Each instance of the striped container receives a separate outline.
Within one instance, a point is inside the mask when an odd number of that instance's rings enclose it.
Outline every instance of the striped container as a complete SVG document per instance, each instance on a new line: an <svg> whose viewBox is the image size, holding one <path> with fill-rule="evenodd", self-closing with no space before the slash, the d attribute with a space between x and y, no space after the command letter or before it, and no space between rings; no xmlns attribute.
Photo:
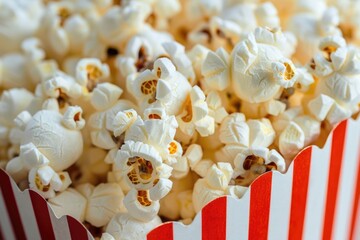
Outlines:
<svg viewBox="0 0 360 240"><path fill-rule="evenodd" d="M198 213L191 225L186 226L177 222L164 223L146 235L148 240L182 240L271 239L277 240L288 239L360 239L360 117L357 121L351 120L343 121L333 130L322 150L314 146L308 147L298 154L285 175L278 172L269 172L261 176L253 182L246 194L239 200L229 197L221 197L209 203ZM57 219L45 200L33 191L20 192L14 183L5 172L0 171L0 213L1 235L2 239L92 239L91 234L77 221L68 215Z"/></svg>

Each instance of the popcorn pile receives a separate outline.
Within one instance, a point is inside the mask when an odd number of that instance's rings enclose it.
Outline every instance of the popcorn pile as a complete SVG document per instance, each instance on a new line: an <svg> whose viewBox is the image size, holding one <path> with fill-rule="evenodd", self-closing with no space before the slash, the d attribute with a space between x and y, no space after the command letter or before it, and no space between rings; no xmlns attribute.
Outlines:
<svg viewBox="0 0 360 240"><path fill-rule="evenodd" d="M197 212L210 201L225 194L240 199L251 183L260 175L268 171L285 172L296 154L310 144L322 145L331 129L339 122L360 113L360 49L356 46L360 41L360 2L335 0L321 1L300 0L267 2L239 0L122 0L66 0L60 1L42 0L0 0L0 164L16 181L21 189L33 189L47 199L58 217L68 214L83 222L98 239L145 239L146 233L164 221L177 220L189 225Z"/></svg>

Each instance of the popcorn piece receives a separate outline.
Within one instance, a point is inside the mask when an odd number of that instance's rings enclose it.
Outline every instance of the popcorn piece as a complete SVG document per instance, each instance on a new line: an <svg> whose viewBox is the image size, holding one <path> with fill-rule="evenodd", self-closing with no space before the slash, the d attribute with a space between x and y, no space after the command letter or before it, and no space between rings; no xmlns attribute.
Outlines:
<svg viewBox="0 0 360 240"><path fill-rule="evenodd" d="M125 197L123 202L125 206L128 211L129 215L139 221L146 222L152 221L153 219L157 217L157 213L159 212L160 206L159 201L151 201L149 198L148 191L141 191L143 190L138 191L134 189L131 189L127 194Z"/></svg>
<svg viewBox="0 0 360 240"><path fill-rule="evenodd" d="M287 159L291 159L302 149L306 146L312 143L317 139L320 134L320 130L321 126L320 121L308 115L303 114L300 106L295 108L290 108L280 115L272 120L274 128L277 132L278 138L277 144L281 153Z"/></svg>
<svg viewBox="0 0 360 240"><path fill-rule="evenodd" d="M100 60L93 58L89 58L91 59L83 59L78 62L76 69L76 80L80 85L84 87L90 92L92 92L98 83L105 81L109 76L110 74L108 65L104 64L101 63Z"/></svg>
<svg viewBox="0 0 360 240"><path fill-rule="evenodd" d="M246 123L245 120L245 116L241 113L234 113L225 118L222 123L220 127L220 133L219 137L221 142L225 144L238 144L244 146L249 146L249 137L250 131L249 127Z"/></svg>
<svg viewBox="0 0 360 240"><path fill-rule="evenodd" d="M24 111L29 104L30 100L31 102L33 98L33 94L25 89L18 89L14 88L10 90L5 91L1 94L0 103L0 141L0 145L7 145L9 142L10 133L12 129L16 127L13 121L20 112Z"/></svg>
<svg viewBox="0 0 360 240"><path fill-rule="evenodd" d="M258 120L249 120L248 119L247 124L249 127L250 134L249 145L252 146L262 146L266 147L270 146L273 142L275 138L275 132L269 120L265 118Z"/></svg>
<svg viewBox="0 0 360 240"><path fill-rule="evenodd" d="M83 222L85 218L85 214L87 201L85 197L76 190L72 188L68 188L68 189L52 198L48 199L48 202L53 210L56 216L59 218L62 216L69 215L73 217L81 222Z"/></svg>
<svg viewBox="0 0 360 240"><path fill-rule="evenodd" d="M279 147L280 151L286 159L290 159L296 155L299 151L301 149L305 146L305 135L301 128L294 122L290 122L289 124L281 134L279 140Z"/></svg>
<svg viewBox="0 0 360 240"><path fill-rule="evenodd" d="M281 172L285 172L286 167L284 158L275 150L269 150L268 148L260 147L254 147L250 148L239 148L239 151L234 160L234 166L235 164L234 173L235 182L243 186L248 186L256 177L265 172L273 170L277 170Z"/></svg>
<svg viewBox="0 0 360 240"><path fill-rule="evenodd" d="M225 195L225 191L231 179L233 172L232 166L228 163L219 163L212 165L204 178L198 180L195 184L193 192L193 202L196 213L197 212L210 201L220 196Z"/></svg>
<svg viewBox="0 0 360 240"><path fill-rule="evenodd" d="M102 42L107 45L111 45L122 44L132 36L138 33L145 28L145 20L149 15L151 10L147 4L137 1L130 1L122 7L115 6L109 9L106 13L101 19L99 23L98 34L99 35L95 36L105 42ZM96 48L96 45L92 46L94 44L87 43L91 45L86 48Z"/></svg>
<svg viewBox="0 0 360 240"><path fill-rule="evenodd" d="M177 116L177 120L179 123L179 128L185 133L190 136L193 135L195 130L198 131L201 136L205 136L212 135L215 130L215 123L214 119L208 115L208 108L207 104L205 100L205 96L201 89L197 86L194 86L191 91L190 95L184 105L184 110Z"/></svg>
<svg viewBox="0 0 360 240"><path fill-rule="evenodd" d="M340 36L342 31L338 28L339 22L339 18L337 9L332 7L327 8L323 6L318 8L314 7L312 2L310 5L308 2L310 11L306 11L300 12L292 16L289 21L287 25L287 30L288 30L295 34L298 41L296 52L294 55L297 60L304 64L310 60L313 55L317 52L317 47L319 43L321 38L328 36ZM321 14L315 14L311 11L318 10ZM319 1L320 6L322 1Z"/></svg>
<svg viewBox="0 0 360 240"><path fill-rule="evenodd" d="M51 56L58 58L62 57L70 53L81 53L82 46L89 34L89 26L86 20L79 14L75 4L74 3L65 1L66 2L53 2L47 5L44 15L39 28L39 35L45 46L45 48Z"/></svg>
<svg viewBox="0 0 360 240"><path fill-rule="evenodd" d="M205 179L211 188L225 190L227 187L229 183L233 173L233 169L229 163L227 163L219 162L219 163L212 165L210 169L208 171L204 179Z"/></svg>
<svg viewBox="0 0 360 240"><path fill-rule="evenodd" d="M159 58L154 63L154 67L153 71L147 70L143 72L132 81L128 83L128 89L136 99L139 104L144 109L158 102L166 109L166 113L170 115L176 114L180 111L182 106L185 104L186 98L191 90L190 84L184 76L175 70L175 67L169 59L165 58Z"/></svg>
<svg viewBox="0 0 360 240"><path fill-rule="evenodd" d="M115 118L118 112L130 109L135 109L136 107L134 104L127 100L119 100L122 90L118 87L109 83L100 83L94 90L91 102L95 102L94 107L98 108L98 112L93 113L90 117L89 122L90 127L91 125L91 140L94 145L101 148L110 150L108 157L109 163L112 162L117 150L124 143L124 138L120 133L119 137L114 135L114 130L118 126L114 125ZM99 102L95 100L99 98Z"/></svg>
<svg viewBox="0 0 360 240"><path fill-rule="evenodd" d="M0 57L0 87L5 89L18 88L22 88L31 89L35 86L30 80L29 82L27 78L26 67L26 58L20 54L14 53L10 54L4 55Z"/></svg>
<svg viewBox="0 0 360 240"><path fill-rule="evenodd" d="M213 91L211 91L207 96L206 100L209 110L209 115L214 118L216 123L221 123L223 120L228 114L226 110L222 105L222 102L220 96L217 92Z"/></svg>
<svg viewBox="0 0 360 240"><path fill-rule="evenodd" d="M220 48L215 52L210 51L204 61L202 65L201 72L210 88L216 90L224 90L229 86L230 82L230 68L229 66L230 58L229 54L222 48Z"/></svg>
<svg viewBox="0 0 360 240"><path fill-rule="evenodd" d="M30 170L28 180L29 178L29 187L33 190L37 192L46 199L55 197L56 192L60 192L65 190L71 183L71 180L67 172L56 173L48 166L38 168L34 168Z"/></svg>
<svg viewBox="0 0 360 240"><path fill-rule="evenodd" d="M130 110L126 110L118 112L115 117L113 123L115 129L114 130L114 136L117 137L124 133L135 121L137 118L137 112L133 109L128 109Z"/></svg>
<svg viewBox="0 0 360 240"><path fill-rule="evenodd" d="M196 213L200 211L206 204L215 199L221 196L225 195L223 190L213 189L208 185L205 179L200 179L195 183L193 193L193 202L194 208Z"/></svg>
<svg viewBox="0 0 360 240"><path fill-rule="evenodd" d="M246 192L248 188L248 187L241 186L237 185L230 185L232 186L228 186L228 189L227 187L225 194L240 199Z"/></svg>
<svg viewBox="0 0 360 240"><path fill-rule="evenodd" d="M235 23L219 17L213 16L208 23L203 24L199 25L199 27L189 33L188 40L192 43L202 44L212 49L216 49L222 47L228 50L231 50L236 42L238 42L242 32L240 27Z"/></svg>
<svg viewBox="0 0 360 240"><path fill-rule="evenodd" d="M284 37L280 31L276 29L272 30L269 29L257 28L254 34L250 34L248 38L237 45L232 54L232 78L234 91L238 97L251 103L258 103L268 101L274 98L283 87L288 88L293 86L297 78L297 73L296 69L290 60L285 58L277 46L282 44Z"/></svg>
<svg viewBox="0 0 360 240"><path fill-rule="evenodd" d="M122 239L127 240L140 240L145 238L147 233L154 228L160 224L161 224L161 219L158 217L156 217L152 220L148 222L145 222L137 220L127 213L118 213L113 217L109 223L106 228L106 232L114 238L112 239L118 240Z"/></svg>
<svg viewBox="0 0 360 240"><path fill-rule="evenodd" d="M207 48L202 45L198 44L197 44L189 51L187 53L188 56L191 61L193 67L195 72L196 78L197 79L201 79L202 75L201 68L202 70L203 64L207 56L210 51L211 50Z"/></svg>
<svg viewBox="0 0 360 240"><path fill-rule="evenodd" d="M159 172L163 164L160 156L158 152L150 145L140 142L126 141L117 154L115 163L118 168L127 173L128 177L127 179L129 184L136 188L138 190L147 190L151 188L155 185L155 181L158 181L159 176Z"/></svg>
<svg viewBox="0 0 360 240"><path fill-rule="evenodd" d="M169 41L171 42L164 42L162 45L168 56L175 66L178 72L179 72L188 79L188 80L192 85L195 81L195 74L193 68L192 63L187 55L186 55L184 46L174 41Z"/></svg>
<svg viewBox="0 0 360 240"><path fill-rule="evenodd" d="M355 80L359 73L359 68L357 63L358 59L358 51L355 47L347 46L343 38L335 36L331 36L322 39L319 45L320 50L322 50L324 54L317 54L310 65L310 67L314 75L319 79L313 99L307 104L310 111L318 120L322 120L326 119L334 124L350 116L358 110L357 106L360 101L360 84ZM337 114L331 114L336 110Z"/></svg>
<svg viewBox="0 0 360 240"><path fill-rule="evenodd" d="M34 34L35 34L40 22L41 16L43 15L44 7L42 1L36 0L32 2L15 0L11 2L5 1L1 1L0 6L1 4L0 29L1 27L0 36L0 55L19 50L21 42L26 38Z"/></svg>
<svg viewBox="0 0 360 240"><path fill-rule="evenodd" d="M87 203L85 215L85 220L93 225L93 226L98 227L105 226L111 219L115 214L121 211L124 211L124 207L122 204L123 198L124 200L124 195L119 185L114 183L104 183L95 187L89 184L85 184L81 185L76 188L81 194L87 198Z"/></svg>
<svg viewBox="0 0 360 240"><path fill-rule="evenodd" d="M55 172L61 171L72 165L81 155L83 148L83 143L80 131L74 129L70 129L63 125L64 117L57 112L47 110L43 110L36 113L26 124L21 141L21 149L20 156L10 161L6 168L9 173L14 176L18 174L23 175L24 171L29 170L33 167L37 167L48 164ZM76 122L81 119L74 115L74 121ZM73 111L73 107L69 107L68 112ZM74 146L78 146L75 149Z"/></svg>
<svg viewBox="0 0 360 240"><path fill-rule="evenodd" d="M250 146L261 146L266 147L270 146L273 142L275 138L275 133L269 120L264 118L259 120L249 120L245 123L245 116L240 113L234 113L225 118L222 123L220 127L220 132L219 137L221 142L225 144L232 144L249 147Z"/></svg>

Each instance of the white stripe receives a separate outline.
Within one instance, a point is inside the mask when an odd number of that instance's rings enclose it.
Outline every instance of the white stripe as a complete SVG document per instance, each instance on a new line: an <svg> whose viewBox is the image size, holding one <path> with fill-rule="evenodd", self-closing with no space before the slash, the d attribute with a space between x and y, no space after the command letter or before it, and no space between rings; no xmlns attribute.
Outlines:
<svg viewBox="0 0 360 240"><path fill-rule="evenodd" d="M242 200L235 199L231 197L227 197L227 218L226 220L227 224L226 235L228 240L240 240L244 239L244 240L248 239L249 214L250 206L249 207L250 201L250 191L247 191L241 199Z"/></svg>
<svg viewBox="0 0 360 240"><path fill-rule="evenodd" d="M327 191L328 172L329 170L331 149L332 137L332 133L328 138L328 140L323 149L318 149L320 148L313 146L312 151L309 181L308 186L309 186L307 198L307 202L305 214L304 229L303 239L321 239L322 235L323 217L325 208Z"/></svg>
<svg viewBox="0 0 360 240"><path fill-rule="evenodd" d="M71 236L66 216L64 216L59 219L57 219L57 218L51 209L51 208L48 204L48 211L50 216L51 222L53 228L54 236L55 234L55 239L71 239Z"/></svg>
<svg viewBox="0 0 360 240"><path fill-rule="evenodd" d="M14 193L18 208L20 216L24 229L26 235L28 239L41 239L40 234L38 228L37 223L29 193L29 191L20 192L20 191L16 185L12 180L11 182L12 188Z"/></svg>
<svg viewBox="0 0 360 240"><path fill-rule="evenodd" d="M294 164L291 164L286 174L284 175L278 172L273 172L270 208L270 212L268 234L268 239L272 240L272 239L276 240L281 239L288 239L288 234L290 217L292 186L293 168Z"/></svg>
<svg viewBox="0 0 360 240"><path fill-rule="evenodd" d="M3 237L7 240L11 240L15 239L15 237L12 226L10 220L9 215L7 211L4 199L3 200L2 190L0 190L0 219L1 231L3 235Z"/></svg>
<svg viewBox="0 0 360 240"><path fill-rule="evenodd" d="M201 240L202 238L201 232L202 226L201 221L202 217L201 212L198 212L193 222L189 225L185 225L179 222L174 222L173 225L173 234L174 240L182 240L186 239L197 240Z"/></svg>
<svg viewBox="0 0 360 240"><path fill-rule="evenodd" d="M249 232L248 231L249 227L250 207L250 190L248 190L242 197L239 201L234 199L228 200L227 212L232 214L227 214L227 223L233 223L231 224L227 224L227 239L231 239L244 240L248 239Z"/></svg>
<svg viewBox="0 0 360 240"><path fill-rule="evenodd" d="M354 195L356 183L358 167L358 157L359 137L360 133L359 126L359 122L354 122L349 120L348 122L345 145L344 148L343 158L340 176L337 196L337 200L335 210L333 230L333 239L346 239L348 236L348 231L351 221Z"/></svg>

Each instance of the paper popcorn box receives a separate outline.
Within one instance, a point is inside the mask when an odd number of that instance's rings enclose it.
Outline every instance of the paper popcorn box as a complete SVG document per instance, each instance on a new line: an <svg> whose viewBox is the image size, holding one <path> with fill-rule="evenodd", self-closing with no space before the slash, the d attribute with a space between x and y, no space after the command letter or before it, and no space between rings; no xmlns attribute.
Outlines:
<svg viewBox="0 0 360 240"><path fill-rule="evenodd" d="M269 172L261 176L253 182L246 194L240 200L230 197L221 197L209 203L197 214L191 225L186 226L177 222L164 223L146 235L148 240L190 240L254 239L360 239L360 117L357 121L351 120L343 121L332 131L325 145L322 149L315 146L308 147L298 154L285 175L278 172ZM28 190L21 192L13 181L2 169L0 175L0 229L1 239L93 239L91 235L80 222L69 216L64 216L58 219L44 199L34 191Z"/></svg>

